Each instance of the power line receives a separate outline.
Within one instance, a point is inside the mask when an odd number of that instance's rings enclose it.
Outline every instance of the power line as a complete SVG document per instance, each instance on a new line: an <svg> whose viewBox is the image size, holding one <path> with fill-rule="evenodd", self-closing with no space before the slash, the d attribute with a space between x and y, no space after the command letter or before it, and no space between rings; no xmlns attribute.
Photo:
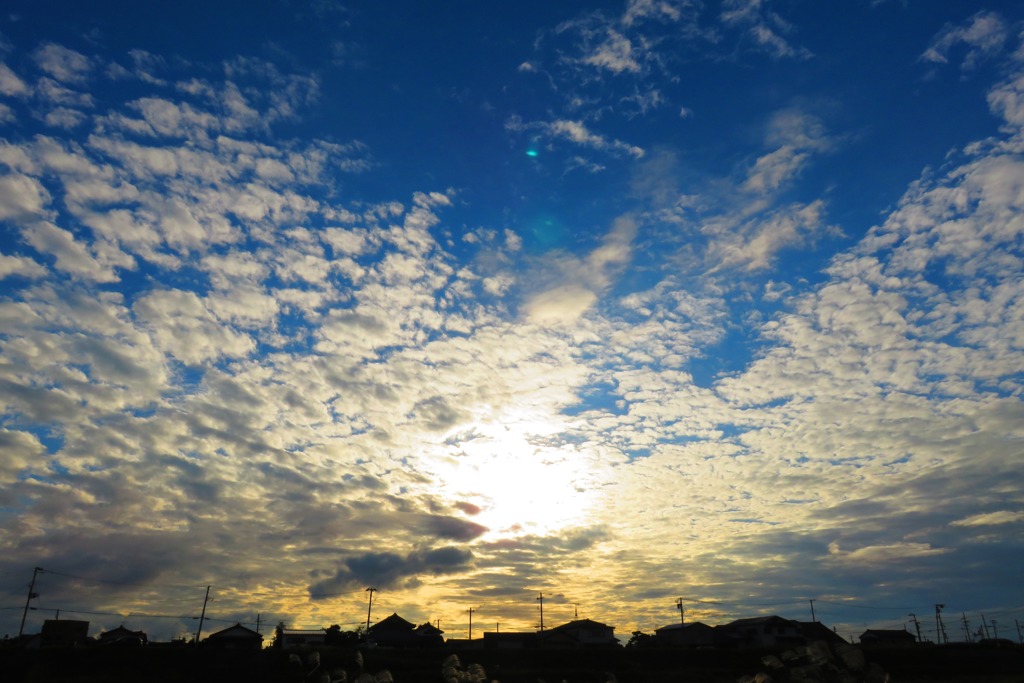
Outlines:
<svg viewBox="0 0 1024 683"><path fill-rule="evenodd" d="M139 586L141 581L122 581L83 576L43 568L39 568L40 572L47 574L84 581L114 585L135 586ZM158 583L146 582L145 585L152 588L175 588L186 589L203 588L207 584L182 584Z"/></svg>

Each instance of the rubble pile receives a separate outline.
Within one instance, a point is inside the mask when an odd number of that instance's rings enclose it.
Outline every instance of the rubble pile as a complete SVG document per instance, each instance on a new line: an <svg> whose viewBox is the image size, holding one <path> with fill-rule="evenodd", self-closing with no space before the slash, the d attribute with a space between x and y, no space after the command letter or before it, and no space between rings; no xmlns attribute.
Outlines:
<svg viewBox="0 0 1024 683"><path fill-rule="evenodd" d="M826 642L818 641L808 645L785 651L778 655L767 655L760 661L765 669L755 674L741 677L736 683L890 683L889 675L877 664L867 662L861 649L852 645L840 644L830 647Z"/></svg>

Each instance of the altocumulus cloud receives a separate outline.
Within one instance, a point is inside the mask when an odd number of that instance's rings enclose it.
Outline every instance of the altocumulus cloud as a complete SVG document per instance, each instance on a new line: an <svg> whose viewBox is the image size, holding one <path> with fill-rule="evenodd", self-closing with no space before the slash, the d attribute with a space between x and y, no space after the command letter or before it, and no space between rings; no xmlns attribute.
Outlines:
<svg viewBox="0 0 1024 683"><path fill-rule="evenodd" d="M404 555L389 552L367 553L344 559L334 576L314 583L309 588L310 596L314 599L321 595L356 589L370 585L380 589L403 588L413 588L419 584L422 576L439 576L466 571L472 567L473 554L470 550L451 546L446 546L432 549L417 550Z"/></svg>

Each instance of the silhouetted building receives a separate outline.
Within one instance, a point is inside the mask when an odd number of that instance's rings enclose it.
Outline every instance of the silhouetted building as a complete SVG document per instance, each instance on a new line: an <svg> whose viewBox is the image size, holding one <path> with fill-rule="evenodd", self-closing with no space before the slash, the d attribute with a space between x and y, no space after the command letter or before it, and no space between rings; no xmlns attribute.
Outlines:
<svg viewBox="0 0 1024 683"><path fill-rule="evenodd" d="M807 643L821 641L831 645L840 644L849 644L846 640L832 629L820 622L798 622L802 636Z"/></svg>
<svg viewBox="0 0 1024 683"><path fill-rule="evenodd" d="M83 644L88 641L89 622L74 620L44 620L39 642L41 647L70 647Z"/></svg>
<svg viewBox="0 0 1024 683"><path fill-rule="evenodd" d="M263 636L257 632L240 624L240 623L209 635L203 642L205 647L216 649L231 650L260 650L262 646Z"/></svg>
<svg viewBox="0 0 1024 683"><path fill-rule="evenodd" d="M123 646L142 646L148 644L148 639L147 634L143 631L132 631L122 625L114 629L101 633L97 638L97 643L101 645L122 647Z"/></svg>
<svg viewBox="0 0 1024 683"><path fill-rule="evenodd" d="M440 647L444 645L444 631L427 622L415 627L413 633L416 647L425 648L429 648Z"/></svg>
<svg viewBox="0 0 1024 683"><path fill-rule="evenodd" d="M714 645L715 629L701 622L693 622L685 624L673 624L656 629L654 636L656 645L662 647L675 647L688 648L709 647Z"/></svg>
<svg viewBox="0 0 1024 683"><path fill-rule="evenodd" d="M804 644L804 639L798 622L773 615L741 619L715 628L715 645L723 647L760 648L769 649L798 646Z"/></svg>
<svg viewBox="0 0 1024 683"><path fill-rule="evenodd" d="M586 648L615 647L619 645L614 635L614 628L605 624L588 619L582 619L569 622L537 634L537 642L541 647L562 648Z"/></svg>
<svg viewBox="0 0 1024 683"><path fill-rule="evenodd" d="M286 628L279 631L280 646L284 649L290 649L308 645L321 645L326 643L326 636L327 634L325 629L288 629Z"/></svg>
<svg viewBox="0 0 1024 683"><path fill-rule="evenodd" d="M865 646L897 646L902 647L916 645L916 636L905 630L897 630L867 629L859 637L860 643Z"/></svg>
<svg viewBox="0 0 1024 683"><path fill-rule="evenodd" d="M367 640L381 647L388 647L405 648L414 646L416 641L415 628L414 624L393 613L393 614L373 625L369 628Z"/></svg>

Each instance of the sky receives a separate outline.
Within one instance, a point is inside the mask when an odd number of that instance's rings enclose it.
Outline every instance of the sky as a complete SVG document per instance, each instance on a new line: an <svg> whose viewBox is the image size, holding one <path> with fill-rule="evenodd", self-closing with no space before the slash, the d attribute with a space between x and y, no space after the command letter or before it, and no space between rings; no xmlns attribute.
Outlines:
<svg viewBox="0 0 1024 683"><path fill-rule="evenodd" d="M235 623L355 629L393 613L464 639L472 608L476 630L534 630L580 617L646 633L684 618L714 625L763 613L826 622L847 638L869 628L915 628L934 641L938 603L951 641L986 626L1015 639L1014 620L1024 620L1024 268L1024 7L1017 2L934 2L930 0L679 0L472 2L288 0L148 3L7 0L0 18L0 630L17 635L34 567L36 583L25 632L37 632L46 617L89 619L93 633L123 624L158 639L193 633L210 585L204 633Z"/></svg>

